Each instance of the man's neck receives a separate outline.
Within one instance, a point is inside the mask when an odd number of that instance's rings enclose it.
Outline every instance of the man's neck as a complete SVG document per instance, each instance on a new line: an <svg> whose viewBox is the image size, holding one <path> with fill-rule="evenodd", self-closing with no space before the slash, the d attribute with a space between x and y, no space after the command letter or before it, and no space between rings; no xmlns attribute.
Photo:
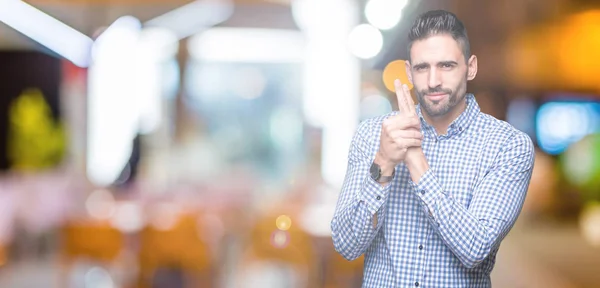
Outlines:
<svg viewBox="0 0 600 288"><path fill-rule="evenodd" d="M450 111L447 114L435 117L432 117L422 110L423 116L426 121L432 126L433 126L436 131L437 135L443 135L447 134L448 126L461 115L466 109L467 105L467 100L465 96L462 101L458 104Z"/></svg>

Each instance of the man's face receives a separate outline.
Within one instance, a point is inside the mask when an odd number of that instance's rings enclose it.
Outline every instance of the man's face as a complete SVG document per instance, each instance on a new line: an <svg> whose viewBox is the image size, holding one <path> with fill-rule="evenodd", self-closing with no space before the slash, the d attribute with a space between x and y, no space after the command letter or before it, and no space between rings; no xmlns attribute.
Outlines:
<svg viewBox="0 0 600 288"><path fill-rule="evenodd" d="M425 39L414 42L410 51L411 61L407 66L408 73L414 86L418 101L426 114L432 118L444 116L457 109L457 105L462 102L465 97L467 81L474 78L477 68L477 62L475 56L471 56L467 64L465 60L460 44L449 35L445 34L438 34Z"/></svg>

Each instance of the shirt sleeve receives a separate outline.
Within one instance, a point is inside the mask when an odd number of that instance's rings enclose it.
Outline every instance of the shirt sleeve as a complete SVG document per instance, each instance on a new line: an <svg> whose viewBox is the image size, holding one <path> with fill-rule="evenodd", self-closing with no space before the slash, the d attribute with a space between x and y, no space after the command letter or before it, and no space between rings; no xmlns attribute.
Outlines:
<svg viewBox="0 0 600 288"><path fill-rule="evenodd" d="M362 122L354 136L351 145L348 158L348 164L345 178L331 224L332 236L335 249L344 257L349 260L356 259L365 252L381 227L385 217L386 205L390 189L391 181L384 186L370 178L369 169L373 160L370 156L371 144L366 140L373 131L368 120ZM377 226L373 225L375 215L377 219Z"/></svg>
<svg viewBox="0 0 600 288"><path fill-rule="evenodd" d="M531 177L534 163L534 150L531 138L520 132L516 132L508 141L495 160L490 171L477 186L473 192L473 197L468 208L456 202L454 198L445 190L436 177L434 170L430 168L419 180L418 184L411 181L415 192L432 225L444 242L466 267L473 268L485 260L492 251L497 248L514 224L522 208Z"/></svg>

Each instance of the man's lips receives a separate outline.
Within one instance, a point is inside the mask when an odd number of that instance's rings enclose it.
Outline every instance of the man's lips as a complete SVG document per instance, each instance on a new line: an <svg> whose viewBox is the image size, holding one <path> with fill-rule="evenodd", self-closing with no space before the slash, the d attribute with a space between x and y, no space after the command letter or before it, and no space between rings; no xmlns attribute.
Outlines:
<svg viewBox="0 0 600 288"><path fill-rule="evenodd" d="M448 94L444 93L435 93L431 94L427 94L426 96L430 99L434 101L436 101L440 100L446 96Z"/></svg>

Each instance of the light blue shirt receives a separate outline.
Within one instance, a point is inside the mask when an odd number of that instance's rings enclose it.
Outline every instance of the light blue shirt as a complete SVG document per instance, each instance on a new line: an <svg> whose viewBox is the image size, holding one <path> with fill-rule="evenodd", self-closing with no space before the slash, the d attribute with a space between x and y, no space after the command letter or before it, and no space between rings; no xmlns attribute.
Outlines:
<svg viewBox="0 0 600 288"><path fill-rule="evenodd" d="M474 95L466 94L467 108L450 126L446 135L437 135L436 130L424 120L419 104L416 110L420 118L424 137L422 147L429 164L430 168L416 184L411 180L409 172L404 164L397 165L394 179L384 187L370 178L369 169L379 148L382 120L397 112L363 121L354 136L350 147L347 172L331 225L333 241L337 251L347 259L355 259L364 253L365 259L363 287L491 287L490 274L494 266L496 254L502 241L514 224L522 208L531 177L534 161L534 147L530 137L507 123L481 112ZM378 219L377 227L373 225L374 214Z"/></svg>

